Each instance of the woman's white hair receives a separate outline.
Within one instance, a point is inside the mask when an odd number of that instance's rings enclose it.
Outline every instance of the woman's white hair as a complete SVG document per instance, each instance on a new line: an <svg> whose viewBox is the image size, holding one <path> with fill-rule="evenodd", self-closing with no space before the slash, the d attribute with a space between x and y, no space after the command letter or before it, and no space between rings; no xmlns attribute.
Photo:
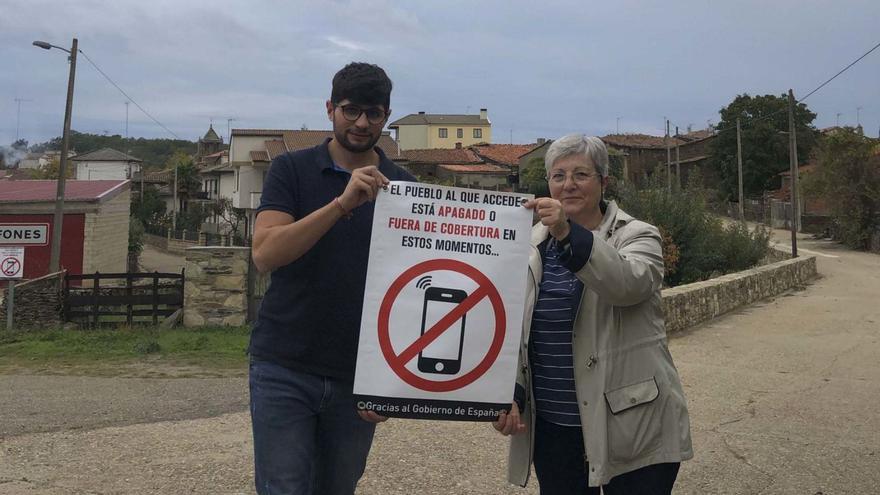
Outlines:
<svg viewBox="0 0 880 495"><path fill-rule="evenodd" d="M580 134L570 134L556 140L549 146L544 159L546 171L549 173L553 165L558 159L571 155L582 155L590 159L594 166L597 173L603 178L608 176L609 164L609 159L607 149L605 145L600 138L592 136L588 136Z"/></svg>

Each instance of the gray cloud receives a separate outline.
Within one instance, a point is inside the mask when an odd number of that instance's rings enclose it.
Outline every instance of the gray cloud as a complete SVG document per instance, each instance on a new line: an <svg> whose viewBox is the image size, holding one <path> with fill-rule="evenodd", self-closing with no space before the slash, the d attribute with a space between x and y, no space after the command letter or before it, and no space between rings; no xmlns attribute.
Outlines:
<svg viewBox="0 0 880 495"><path fill-rule="evenodd" d="M395 117L418 111L457 113L489 107L496 142L524 142L574 131L602 134L614 132L619 118L621 131L661 133L664 115L680 126L704 127L739 92L780 94L791 86L799 96L805 94L878 41L875 21L880 15L880 4L870 0L833 1L647 2L478 2L453 0L423 3L361 0L324 2L296 1L77 1L0 0L0 45L4 48L0 73L0 144L15 139L15 98L33 99L22 105L21 134L33 143L60 134L67 75L63 52L45 52L29 45L35 38L66 46L77 35L82 50L147 110L183 138L196 139L213 119L218 129L225 131L227 117L235 117L234 127L328 127L323 108L333 73L350 60L367 60L384 66L396 84L392 104ZM839 111L841 123L855 124L857 107L866 130L875 136L880 123L880 54L879 50L807 101L821 126L835 125ZM123 133L125 122L124 98L81 57L78 65L73 125L79 131ZM168 135L131 106L129 126L133 135L156 136Z"/></svg>

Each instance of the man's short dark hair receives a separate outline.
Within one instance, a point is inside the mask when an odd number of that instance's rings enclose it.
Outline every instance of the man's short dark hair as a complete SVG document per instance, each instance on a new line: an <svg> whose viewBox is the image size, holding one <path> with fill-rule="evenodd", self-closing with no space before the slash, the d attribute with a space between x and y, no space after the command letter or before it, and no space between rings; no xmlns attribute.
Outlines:
<svg viewBox="0 0 880 495"><path fill-rule="evenodd" d="M336 104L346 99L354 103L364 105L384 105L386 110L390 108L390 96L392 88L392 82L382 68L374 64L358 62L352 62L347 65L337 72L332 81L331 103Z"/></svg>

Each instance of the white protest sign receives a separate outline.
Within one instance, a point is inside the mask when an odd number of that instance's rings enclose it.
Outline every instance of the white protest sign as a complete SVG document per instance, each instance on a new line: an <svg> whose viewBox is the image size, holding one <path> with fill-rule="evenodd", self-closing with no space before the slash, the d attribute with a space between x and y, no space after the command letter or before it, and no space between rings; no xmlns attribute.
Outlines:
<svg viewBox="0 0 880 495"><path fill-rule="evenodd" d="M462 420L494 420L502 408L507 409L512 402L523 316L532 212L521 206L531 195L478 190L405 182L392 182L387 191L381 191L376 200L354 388L359 407L387 416Z"/></svg>

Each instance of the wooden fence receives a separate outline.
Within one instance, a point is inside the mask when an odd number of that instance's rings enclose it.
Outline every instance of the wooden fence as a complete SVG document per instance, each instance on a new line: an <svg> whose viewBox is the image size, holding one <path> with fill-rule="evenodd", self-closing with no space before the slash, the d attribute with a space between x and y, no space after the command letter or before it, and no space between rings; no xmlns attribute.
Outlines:
<svg viewBox="0 0 880 495"><path fill-rule="evenodd" d="M164 318L183 308L184 300L184 271L180 273L100 273L66 276L64 287L64 319L87 326L97 326L102 323L111 324L159 323L159 317Z"/></svg>

